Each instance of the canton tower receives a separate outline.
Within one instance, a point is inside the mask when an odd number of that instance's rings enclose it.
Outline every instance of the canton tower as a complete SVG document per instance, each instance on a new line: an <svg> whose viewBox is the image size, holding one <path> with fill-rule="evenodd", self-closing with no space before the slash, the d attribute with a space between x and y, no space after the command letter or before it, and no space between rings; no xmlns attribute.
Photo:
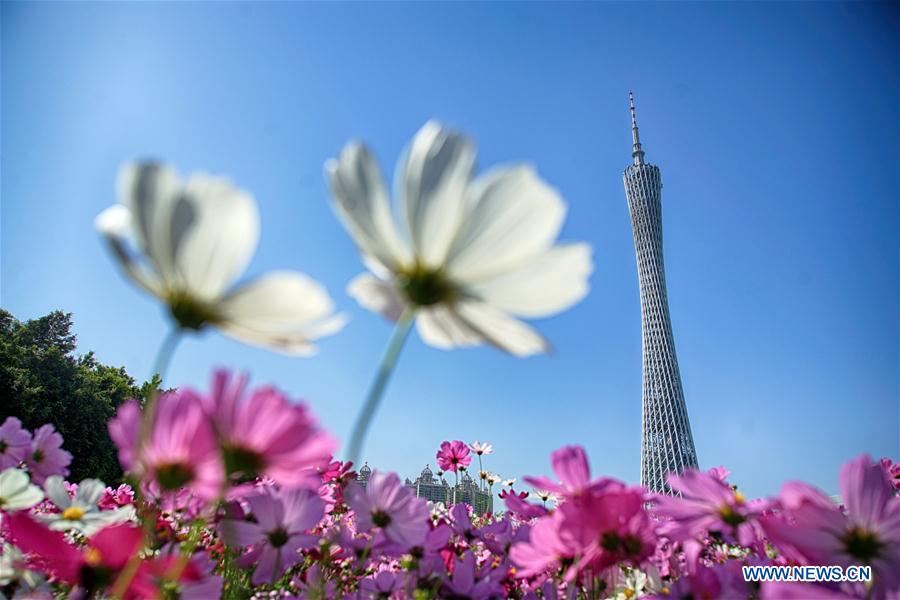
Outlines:
<svg viewBox="0 0 900 600"><path fill-rule="evenodd" d="M652 492L672 494L665 478L669 472L679 473L698 464L690 427L674 343L667 297L663 256L660 170L657 166L645 163L636 121L633 95L629 92L633 142L633 164L625 169L623 179L631 217L639 278L642 325L642 440L641 483Z"/></svg>

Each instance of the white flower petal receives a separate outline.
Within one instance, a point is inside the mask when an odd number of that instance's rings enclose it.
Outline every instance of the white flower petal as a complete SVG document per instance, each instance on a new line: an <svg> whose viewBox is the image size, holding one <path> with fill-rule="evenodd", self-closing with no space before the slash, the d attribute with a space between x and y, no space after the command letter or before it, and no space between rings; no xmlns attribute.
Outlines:
<svg viewBox="0 0 900 600"><path fill-rule="evenodd" d="M301 273L289 271L274 271L237 289L221 301L216 310L220 322L217 323L224 332L245 342L282 351L291 354L309 355L316 351L310 341L334 333L343 327L346 321L342 315L333 315L334 305L324 286Z"/></svg>
<svg viewBox="0 0 900 600"><path fill-rule="evenodd" d="M68 508L72 503L71 499L64 485L64 481L62 477L58 475L54 475L47 478L44 483L44 487L48 499L52 502L61 510Z"/></svg>
<svg viewBox="0 0 900 600"><path fill-rule="evenodd" d="M245 270L257 246L260 227L257 205L249 194L235 187L226 179L200 174L191 177L172 213L172 250L182 283L192 295L202 300L214 300Z"/></svg>
<svg viewBox="0 0 900 600"><path fill-rule="evenodd" d="M398 164L397 189L417 259L426 267L441 267L466 210L465 190L471 178L475 159L475 149L473 144L461 135L443 128L436 122L429 120L414 137L404 160Z"/></svg>
<svg viewBox="0 0 900 600"><path fill-rule="evenodd" d="M369 274L365 273L356 277L348 284L347 293L356 300L364 308L380 314L395 323L400 317L407 304L404 298L395 285L381 280Z"/></svg>
<svg viewBox="0 0 900 600"><path fill-rule="evenodd" d="M95 227L104 237L108 243L112 252L127 276L146 291L160 297L163 293L163 287L158 277L146 269L133 257L128 245L133 236L131 212L124 206L119 203L106 209L95 218Z"/></svg>
<svg viewBox="0 0 900 600"><path fill-rule="evenodd" d="M427 344L434 347L447 350L456 347L466 347L478 345L484 341L482 336L473 330L448 307L441 305L436 305L420 309L416 319L417 330L423 341Z"/></svg>
<svg viewBox="0 0 900 600"><path fill-rule="evenodd" d="M95 506L105 490L105 485L102 481L95 479L85 479L79 483L74 501L74 504L85 508L95 507Z"/></svg>
<svg viewBox="0 0 900 600"><path fill-rule="evenodd" d="M455 311L461 321L474 331L481 335L487 342L502 350L519 357L523 357L540 353L546 353L550 351L550 345L539 333L526 324L501 311L481 302L468 301L458 303L455 307Z"/></svg>
<svg viewBox="0 0 900 600"><path fill-rule="evenodd" d="M593 270L592 249L588 243L578 243L557 246L531 259L523 266L518 269L470 286L467 290L494 307L517 316L528 317L539 317L550 316L570 307L585 297L590 289L588 279Z"/></svg>
<svg viewBox="0 0 900 600"><path fill-rule="evenodd" d="M10 511L31 508L44 498L43 492L35 485L31 484L28 475L22 470L15 468L9 468L0 473L0 497L3 510Z"/></svg>
<svg viewBox="0 0 900 600"><path fill-rule="evenodd" d="M495 169L478 178L469 190L473 203L461 226L448 255L447 268L451 278L466 283L492 276L514 268L551 247L561 228L566 212L565 203L556 191L540 179L530 166L523 165Z"/></svg>
<svg viewBox="0 0 900 600"><path fill-rule="evenodd" d="M401 265L409 260L409 251L397 232L391 210L386 187L378 165L366 147L358 143L349 143L342 151L337 160L330 160L324 165L331 191L332 203L337 214L353 238L363 255L378 262L382 269L397 271Z"/></svg>
<svg viewBox="0 0 900 600"><path fill-rule="evenodd" d="M117 185L120 202L130 210L133 219L135 234L141 246L163 280L170 283L175 275L175 268L173 247L177 247L177 239L173 239L172 222L172 213L178 200L181 184L175 172L167 166L152 162L141 162L125 165L120 171Z"/></svg>

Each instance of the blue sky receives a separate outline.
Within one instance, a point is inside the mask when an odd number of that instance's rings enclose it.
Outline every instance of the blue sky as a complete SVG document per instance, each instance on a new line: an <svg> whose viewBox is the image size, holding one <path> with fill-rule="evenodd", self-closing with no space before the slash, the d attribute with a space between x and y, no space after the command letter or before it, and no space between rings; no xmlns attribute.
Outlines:
<svg viewBox="0 0 900 600"><path fill-rule="evenodd" d="M570 208L563 238L592 242L597 266L590 296L571 311L536 324L558 348L554 356L518 360L489 349L442 352L411 338L369 439L367 456L372 464L412 476L433 458L441 439L490 440L497 450L486 466L508 477L549 472L549 452L566 443L584 444L596 471L635 481L639 478L641 365L639 297L629 218L621 178L631 150L626 92L634 89L646 158L662 168L666 266L673 323L689 412L702 467L726 464L749 494L773 493L787 479L803 478L834 492L839 464L861 452L898 457L898 91L897 12L886 5L829 3L545 4L338 4L4 3L2 22L2 306L23 320L60 308L74 313L81 349L144 378L168 324L161 307L121 279L91 226L94 216L113 201L118 164L137 157L159 157L183 171L202 170L227 174L257 196L262 216L262 239L249 275L278 267L297 268L324 282L352 322L312 359L293 359L242 346L215 334L187 340L179 349L168 383L205 386L214 365L250 371L256 383L271 382L308 401L330 431L346 436L391 330L388 324L357 307L343 288L362 268L356 251L329 208L321 165L353 137L367 140L389 174L405 142L430 117L451 123L479 140L480 167L525 159L564 194Z"/></svg>

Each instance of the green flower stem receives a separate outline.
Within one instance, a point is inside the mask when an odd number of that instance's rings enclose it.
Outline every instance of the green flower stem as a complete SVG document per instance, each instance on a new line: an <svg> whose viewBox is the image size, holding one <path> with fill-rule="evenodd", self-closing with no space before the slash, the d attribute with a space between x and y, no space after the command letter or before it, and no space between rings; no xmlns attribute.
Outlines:
<svg viewBox="0 0 900 600"><path fill-rule="evenodd" d="M482 462L482 458L481 454L477 454L479 462L479 484L480 484L479 488L483 491L486 482L484 478L482 478L482 473L484 473Z"/></svg>
<svg viewBox="0 0 900 600"><path fill-rule="evenodd" d="M158 350L150 376L150 382L156 375L160 375L160 388L167 370L181 337L182 328L174 326L167 334ZM112 598L123 598L129 586L136 575L141 561L141 552L136 552L128 561L117 577L112 587L111 594ZM150 395L144 407L142 420L138 434L137 448L141 453L145 442L150 433L158 394L156 390L151 390ZM148 547L153 535L153 523L149 516L144 516L144 532L143 547ZM135 489L139 492L139 485L134 485Z"/></svg>
<svg viewBox="0 0 900 600"><path fill-rule="evenodd" d="M157 374L160 378L160 387L162 389L165 376L181 337L182 327L173 327L165 337L158 351L150 377L151 381ZM144 444L149 436L155 414L156 402L158 395L157 390L151 390L143 411L143 417L140 429L137 448L139 452L143 449Z"/></svg>
<svg viewBox="0 0 900 600"><path fill-rule="evenodd" d="M159 375L161 383L165 380L166 374L177 347L181 339L182 327L175 326L168 332L159 349L153 364L153 368L150 376L151 380L155 375Z"/></svg>
<svg viewBox="0 0 900 600"><path fill-rule="evenodd" d="M401 314L382 360L380 368L370 389L362 409L357 418L352 431L347 459L355 464L358 462L366 435L376 410L383 396L388 382L397 362L399 355L411 329L415 316L415 309L409 306Z"/></svg>

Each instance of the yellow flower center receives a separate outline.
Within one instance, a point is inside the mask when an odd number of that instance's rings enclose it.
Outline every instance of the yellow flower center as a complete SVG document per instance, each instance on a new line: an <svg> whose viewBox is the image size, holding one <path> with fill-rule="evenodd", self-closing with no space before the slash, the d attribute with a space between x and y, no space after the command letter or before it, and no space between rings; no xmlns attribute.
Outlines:
<svg viewBox="0 0 900 600"><path fill-rule="evenodd" d="M744 503L746 501L746 497L739 491L735 490L734 495L736 502L740 503Z"/></svg>
<svg viewBox="0 0 900 600"><path fill-rule="evenodd" d="M95 548L91 547L86 550L84 555L84 559L86 564L90 566L96 566L100 564L102 558L99 550Z"/></svg>
<svg viewBox="0 0 900 600"><path fill-rule="evenodd" d="M66 520L74 521L79 520L84 516L85 512L82 508L76 506L72 506L65 509L62 513L62 518Z"/></svg>
<svg viewBox="0 0 900 600"><path fill-rule="evenodd" d="M635 595L635 591L630 588L626 588L623 590L623 594L626 599L630 599L631 598Z"/></svg>

